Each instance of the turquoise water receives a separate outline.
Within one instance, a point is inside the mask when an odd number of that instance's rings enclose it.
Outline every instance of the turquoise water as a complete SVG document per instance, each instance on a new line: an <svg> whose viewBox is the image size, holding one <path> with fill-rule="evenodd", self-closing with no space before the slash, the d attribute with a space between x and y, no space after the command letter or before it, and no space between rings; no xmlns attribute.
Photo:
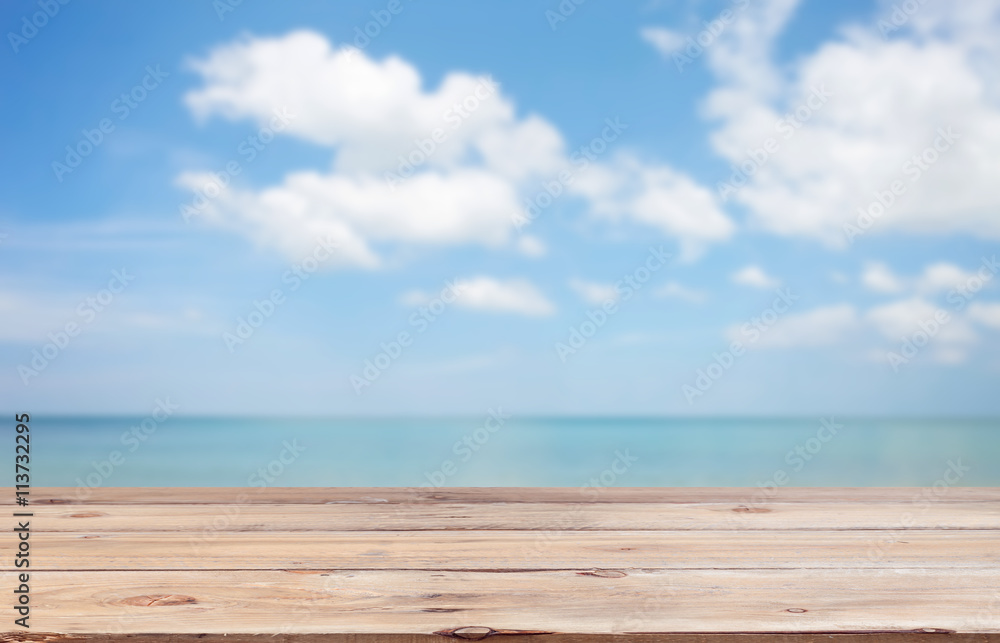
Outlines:
<svg viewBox="0 0 1000 643"><path fill-rule="evenodd" d="M1000 420L936 420L836 419L825 428L821 418L785 419L643 419L505 418L502 424L482 418L412 419L209 419L169 417L159 423L143 418L34 418L31 424L33 485L40 486L421 486L759 486L928 486L942 479L960 486L1000 486Z"/></svg>

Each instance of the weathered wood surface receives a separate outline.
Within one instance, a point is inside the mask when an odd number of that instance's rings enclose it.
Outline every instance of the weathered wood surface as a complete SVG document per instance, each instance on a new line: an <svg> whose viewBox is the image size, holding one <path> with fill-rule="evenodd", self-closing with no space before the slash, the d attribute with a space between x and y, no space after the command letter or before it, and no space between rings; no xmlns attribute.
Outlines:
<svg viewBox="0 0 1000 643"><path fill-rule="evenodd" d="M361 487L317 488L304 487L240 488L155 487L141 488L103 487L99 488L52 487L31 489L32 504L188 504L235 504L238 498L247 497L260 504L311 504L350 503L372 504L457 502L462 503L568 502L609 503L749 503L753 497L772 502L843 502L860 503L911 502L918 498L943 494L949 504L961 502L1000 502L1000 487L952 487L941 490L907 487L894 488L888 487L852 488L830 487L779 487L766 490L734 487L672 488L645 487L629 488L523 487L409 488ZM0 505L13 505L13 497L0 497Z"/></svg>
<svg viewBox="0 0 1000 643"><path fill-rule="evenodd" d="M77 532L167 531L200 532L207 530L246 531L301 531L532 530L672 531L677 530L815 530L912 529L1000 529L1000 502L972 502L954 503L931 501L917 503L887 502L883 504L838 502L816 503L621 503L462 503L289 505L243 503L186 505L180 504L135 505L131 504L88 505L84 508L69 508L64 505L37 506L34 511L45 518L38 530Z"/></svg>
<svg viewBox="0 0 1000 643"><path fill-rule="evenodd" d="M1000 489L953 488L940 492L916 489L779 489L768 497L753 489L555 489L156 489L95 489L82 499L74 489L32 489L31 631L14 631L11 608L0 641L180 641L402 642L491 639L504 642L741 642L955 641L1000 642ZM11 597L16 577L12 564L16 540L0 539L3 595Z"/></svg>
<svg viewBox="0 0 1000 643"><path fill-rule="evenodd" d="M675 532L627 531L540 532L500 531L476 532L433 531L361 532L220 532L195 536L165 532L143 533L37 533L32 536L35 570L217 570L416 569L439 570L546 570L637 567L667 569L809 569L813 568L912 569L979 569L988 565L1000 570L1000 544L997 530L971 530L957 539L952 531L923 530L904 533L888 531L760 531L745 532L734 538L734 531ZM14 541L0 543L0 555L6 561L15 555Z"/></svg>

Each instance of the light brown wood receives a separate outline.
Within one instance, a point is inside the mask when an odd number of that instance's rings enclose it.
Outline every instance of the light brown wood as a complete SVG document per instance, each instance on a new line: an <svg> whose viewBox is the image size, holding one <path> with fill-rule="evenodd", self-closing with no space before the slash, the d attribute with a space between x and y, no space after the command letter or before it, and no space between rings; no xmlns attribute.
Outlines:
<svg viewBox="0 0 1000 643"><path fill-rule="evenodd" d="M31 489L31 504L177 504L182 493L184 504L236 504L239 497L249 497L254 504L303 504L358 503L362 504L409 503L435 504L441 502L474 503L565 502L610 503L727 503L742 504L778 502L844 502L859 503L910 502L925 495L940 495L949 502L1000 502L1000 487L949 487L941 490L907 487L781 487L766 489L735 487L692 487L688 488L626 487L589 488L569 487L441 487L352 487L322 488L308 487L228 488L100 487L94 488L50 487ZM13 505L13 496L2 496L0 505Z"/></svg>
<svg viewBox="0 0 1000 643"><path fill-rule="evenodd" d="M171 643L253 641L387 643L458 640L546 643L618 642L709 643L927 641L1000 642L1000 489L949 489L941 495L922 489L782 489L763 500L754 489L603 489L587 494L571 489L108 489L79 500L67 489L32 489L31 630L0 633L0 641L106 641ZM16 541L12 532L0 541L0 591L11 598L16 576L12 563Z"/></svg>
<svg viewBox="0 0 1000 643"><path fill-rule="evenodd" d="M33 508L38 517L36 531L183 531L187 533L209 533L217 531L486 530L740 530L802 529L806 530L863 529L1000 529L1000 502L951 502L921 499L917 502L882 502L772 503L756 505L724 503L456 503L380 504L282 505L235 502L227 504L157 504L146 506L133 504L89 505L82 510L59 505L44 505Z"/></svg>
<svg viewBox="0 0 1000 643"><path fill-rule="evenodd" d="M743 532L735 539L732 531L590 531L568 532L480 531L322 532L219 532L203 539L180 533L34 533L35 570L149 570L322 569L535 570L604 568L683 569L822 569L1000 569L1000 537L995 530L969 531L957 539L952 531L765 531ZM7 561L14 556L13 540L0 542L0 558Z"/></svg>
<svg viewBox="0 0 1000 643"><path fill-rule="evenodd" d="M631 570L608 574L569 570L530 572L428 572L417 570L337 570L311 573L275 571L37 572L34 594L38 609L35 630L73 633L108 632L312 632L427 633L461 627L587 633L670 632L742 632L904 630L931 628L958 631L1000 632L988 599L1000 590L1000 579L996 570L759 570Z"/></svg>

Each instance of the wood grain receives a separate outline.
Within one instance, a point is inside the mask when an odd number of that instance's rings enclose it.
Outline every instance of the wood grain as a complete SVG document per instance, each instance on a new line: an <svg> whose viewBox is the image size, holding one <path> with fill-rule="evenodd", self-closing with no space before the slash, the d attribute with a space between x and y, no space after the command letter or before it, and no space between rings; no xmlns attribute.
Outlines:
<svg viewBox="0 0 1000 643"><path fill-rule="evenodd" d="M783 529L823 530L846 529L1000 529L1000 502L953 502L922 500L916 503L886 502L769 503L765 505L721 503L491 503L347 504L315 505L301 504L279 505L234 502L230 504L158 504L148 505L120 504L88 505L84 510L52 505L35 507L37 531L97 532L144 531L179 531L201 533L221 531L482 530L736 530L741 531Z"/></svg>
<svg viewBox="0 0 1000 643"><path fill-rule="evenodd" d="M313 569L538 570L607 568L680 569L803 569L807 568L908 569L1000 569L1000 535L994 530L969 531L958 538L950 531L775 531L749 531L734 539L732 531L638 531L525 532L521 531L277 532L219 533L205 539L169 532L78 534L58 532L33 534L34 570L155 570ZM9 539L0 542L0 559L13 561L15 543Z"/></svg>
<svg viewBox="0 0 1000 643"><path fill-rule="evenodd" d="M304 487L231 488L163 487L101 487L95 488L49 487L31 489L31 504L178 504L231 504L242 496L250 497L255 504L326 504L330 503L397 504L453 502L462 503L576 502L599 503L699 503L842 502L859 503L910 502L924 495L942 493L940 497L950 503L965 502L1000 502L1000 487L949 487L941 491L930 489L907 487L780 487L766 490L740 487L701 487L679 488L655 487L610 487L597 489L573 487L350 487L328 488ZM0 505L13 505L13 497L2 496Z"/></svg>
<svg viewBox="0 0 1000 643"><path fill-rule="evenodd" d="M906 641L1000 643L1000 489L953 488L940 495L924 489L780 489L765 499L754 489L604 489L586 496L578 489L98 489L81 499L73 489L32 489L31 630L0 632L0 641L118 641L131 643L278 642L408 643L455 640L549 643L645 642L652 643L838 643ZM0 538L0 591L10 598L17 576L12 565L16 539Z"/></svg>
<svg viewBox="0 0 1000 643"><path fill-rule="evenodd" d="M218 571L36 572L33 594L37 610L36 630L71 633L110 632L241 633L245 632L316 633L332 631L355 633L429 633L459 627L589 633L666 632L798 632L916 630L927 628L956 631L1000 632L986 597L1000 591L1000 574L995 570L759 570L637 570L601 575L568 570L527 572L427 572L416 570L349 570L307 573L291 571Z"/></svg>

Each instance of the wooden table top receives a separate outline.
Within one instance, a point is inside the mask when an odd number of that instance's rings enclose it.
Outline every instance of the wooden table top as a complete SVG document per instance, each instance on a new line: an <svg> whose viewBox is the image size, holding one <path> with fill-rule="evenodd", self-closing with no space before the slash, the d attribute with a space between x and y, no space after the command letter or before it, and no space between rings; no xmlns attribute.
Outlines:
<svg viewBox="0 0 1000 643"><path fill-rule="evenodd" d="M491 639L494 643L645 642L1000 641L1000 488L783 488L767 490L734 488L182 488L32 489L29 508L7 505L8 514L30 511L30 530L30 630L14 626L15 610L9 606L0 641L259 642L405 642ZM24 570L14 568L18 537L13 530L1 539L3 594L9 602Z"/></svg>

